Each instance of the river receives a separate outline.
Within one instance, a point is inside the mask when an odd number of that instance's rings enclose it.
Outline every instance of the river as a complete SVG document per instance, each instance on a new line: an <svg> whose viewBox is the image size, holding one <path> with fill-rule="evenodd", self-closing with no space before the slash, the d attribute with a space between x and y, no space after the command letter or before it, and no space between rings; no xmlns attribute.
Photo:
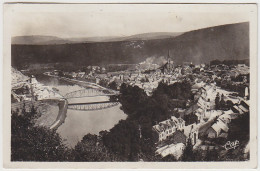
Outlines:
<svg viewBox="0 0 260 171"><path fill-rule="evenodd" d="M121 120L125 120L127 116L120 108L121 104L110 108L100 110L92 111L83 111L67 109L67 115L65 121L62 125L58 127L57 131L63 139L65 144L69 147L73 147L82 139L84 135L91 134L97 134L101 131L110 129ZM41 83L45 85L54 87L59 90L60 95L64 95L70 92L82 89L84 89L83 87L52 77L47 76L43 75L36 75L36 79ZM87 102L92 102L105 101L110 99L106 96L100 96L98 97L69 99L69 103L73 103L78 102L82 103Z"/></svg>

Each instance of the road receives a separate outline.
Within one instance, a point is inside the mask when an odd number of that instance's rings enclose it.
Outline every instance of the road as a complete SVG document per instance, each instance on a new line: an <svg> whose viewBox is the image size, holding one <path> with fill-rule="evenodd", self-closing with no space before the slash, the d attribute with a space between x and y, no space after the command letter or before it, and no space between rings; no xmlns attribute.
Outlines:
<svg viewBox="0 0 260 171"><path fill-rule="evenodd" d="M60 99L58 104L59 108L59 112L56 119L52 125L51 124L50 129L56 129L63 123L64 123L66 117L68 106L68 101L65 99Z"/></svg>

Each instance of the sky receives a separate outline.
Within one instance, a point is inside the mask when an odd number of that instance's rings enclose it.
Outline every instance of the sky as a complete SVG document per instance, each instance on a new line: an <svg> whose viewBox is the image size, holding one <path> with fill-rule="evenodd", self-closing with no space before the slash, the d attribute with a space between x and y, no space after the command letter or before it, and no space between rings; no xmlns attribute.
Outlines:
<svg viewBox="0 0 260 171"><path fill-rule="evenodd" d="M35 35L56 36L62 38L98 37L128 36L137 34L153 32L184 32L209 27L220 25L243 22L249 21L249 10L243 5L207 5L157 4L148 4L144 5L132 4L89 4L85 5L81 4L74 5L70 4L65 5L51 4L21 4L12 6L12 37L16 36Z"/></svg>

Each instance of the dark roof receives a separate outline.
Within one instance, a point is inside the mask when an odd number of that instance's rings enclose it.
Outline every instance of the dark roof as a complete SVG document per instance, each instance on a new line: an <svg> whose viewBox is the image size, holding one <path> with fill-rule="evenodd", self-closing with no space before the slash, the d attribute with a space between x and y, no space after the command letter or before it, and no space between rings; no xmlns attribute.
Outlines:
<svg viewBox="0 0 260 171"><path fill-rule="evenodd" d="M207 122L200 126L199 130L199 134L203 134L207 132L207 130L211 128L211 127L214 123L214 120L210 120L212 121Z"/></svg>
<svg viewBox="0 0 260 171"><path fill-rule="evenodd" d="M249 109L249 106L243 101L242 100L240 104L247 109Z"/></svg>
<svg viewBox="0 0 260 171"><path fill-rule="evenodd" d="M231 110L235 113L239 113L239 112L236 108L235 109L233 105L231 108Z"/></svg>
<svg viewBox="0 0 260 171"><path fill-rule="evenodd" d="M199 104L195 104L190 107L185 111L185 115L187 115L191 114L196 110L199 108L198 105Z"/></svg>
<svg viewBox="0 0 260 171"><path fill-rule="evenodd" d="M186 144L186 138L187 138L184 134L184 133L178 130L177 131L173 133L172 138L174 144L181 143Z"/></svg>

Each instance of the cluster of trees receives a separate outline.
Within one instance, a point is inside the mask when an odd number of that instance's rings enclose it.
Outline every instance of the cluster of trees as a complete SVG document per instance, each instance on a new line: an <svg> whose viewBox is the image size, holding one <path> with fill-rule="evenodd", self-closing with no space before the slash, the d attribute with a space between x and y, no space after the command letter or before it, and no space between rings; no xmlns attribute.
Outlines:
<svg viewBox="0 0 260 171"><path fill-rule="evenodd" d="M168 95L170 99L176 99L185 100L190 99L192 95L191 90L191 85L188 81L184 81L182 82L177 82L171 85L168 85L161 82L158 86L156 90L153 93L154 96L159 96L157 95L163 94Z"/></svg>
<svg viewBox="0 0 260 171"><path fill-rule="evenodd" d="M77 143L77 144L72 150L71 161L93 161L91 162L100 161L120 161L120 158L116 157L118 156L116 155L105 146L104 145L101 136L94 135L90 134L86 134L81 141Z"/></svg>
<svg viewBox="0 0 260 171"><path fill-rule="evenodd" d="M210 61L210 65L215 65L224 64L229 66L233 65L242 64L247 64L245 65L249 66L249 59L239 60L225 60L221 61L217 59L215 60Z"/></svg>
<svg viewBox="0 0 260 171"><path fill-rule="evenodd" d="M224 99L224 95L222 93L221 98L218 92L215 99L215 109L218 110L228 110L233 106L234 106L233 102L229 100L225 101Z"/></svg>
<svg viewBox="0 0 260 171"><path fill-rule="evenodd" d="M84 136L82 140L73 148L69 148L64 145L63 141L60 136L55 130L51 130L45 127L35 125L35 122L39 115L34 107L32 107L31 111L27 112L24 107L20 115L18 111L12 111L11 126L11 160L14 161L119 161L120 159L105 147L102 140L100 136L88 134Z"/></svg>
<svg viewBox="0 0 260 171"><path fill-rule="evenodd" d="M116 65L108 65L107 67L107 71L110 72L114 72L123 71L129 69L130 65L124 64L126 65L118 65L114 64Z"/></svg>
<svg viewBox="0 0 260 171"><path fill-rule="evenodd" d="M30 90L28 86L24 86L18 89L16 89L14 90L15 94L21 95L24 94L29 94L30 92Z"/></svg>
<svg viewBox="0 0 260 171"><path fill-rule="evenodd" d="M231 81L238 82L243 82L244 80L245 78L246 80L246 82L249 83L250 77L250 75L249 74L243 75L244 74L239 74L239 75L235 77L231 77Z"/></svg>
<svg viewBox="0 0 260 171"><path fill-rule="evenodd" d="M116 153L120 157L121 161L134 161L138 160L138 156L141 150L141 140L140 133L138 129L138 123L128 119L126 120L122 120L114 127L108 132L103 133L103 141L105 145L106 146L112 151Z"/></svg>
<svg viewBox="0 0 260 171"><path fill-rule="evenodd" d="M239 144L245 144L249 141L250 131L250 113L244 113L243 115L239 115L238 118L237 118L233 120L232 121L229 126L228 139L232 140L237 140L241 143Z"/></svg>
<svg viewBox="0 0 260 171"><path fill-rule="evenodd" d="M168 85L164 83L160 83L157 89L154 91L152 96L148 97L143 90L136 86L132 87L123 83L121 86L119 100L122 104L121 108L129 117L125 120L120 122L112 128L109 132L105 132L102 137L105 146L110 150L116 153L122 160L131 161L136 161L140 159L151 161L155 160L159 161L158 157L154 157L155 144L158 140L156 136L152 130L152 126L161 121L169 118L172 114L170 111L170 109L177 106L179 107L184 105L177 100L185 101L191 97L191 85L187 82L182 82L180 83L176 83L172 85Z"/></svg>
<svg viewBox="0 0 260 171"><path fill-rule="evenodd" d="M33 106L30 112L26 112L25 107L22 111L21 115L18 114L18 111L12 112L11 121L11 160L14 161L63 161L68 160L69 152L63 143L61 137L53 130L43 127L35 126L35 120L38 116L36 111Z"/></svg>
<svg viewBox="0 0 260 171"><path fill-rule="evenodd" d="M104 87L109 88L113 90L118 90L117 87L118 87L116 82L114 81L113 81L109 83L108 80L102 79L100 79L99 85Z"/></svg>
<svg viewBox="0 0 260 171"><path fill-rule="evenodd" d="M218 86L225 90L236 92L238 93L238 96L243 97L245 96L245 91L246 85L242 84L235 84L234 82L225 80L222 80L218 79L220 80L215 80L217 86Z"/></svg>

